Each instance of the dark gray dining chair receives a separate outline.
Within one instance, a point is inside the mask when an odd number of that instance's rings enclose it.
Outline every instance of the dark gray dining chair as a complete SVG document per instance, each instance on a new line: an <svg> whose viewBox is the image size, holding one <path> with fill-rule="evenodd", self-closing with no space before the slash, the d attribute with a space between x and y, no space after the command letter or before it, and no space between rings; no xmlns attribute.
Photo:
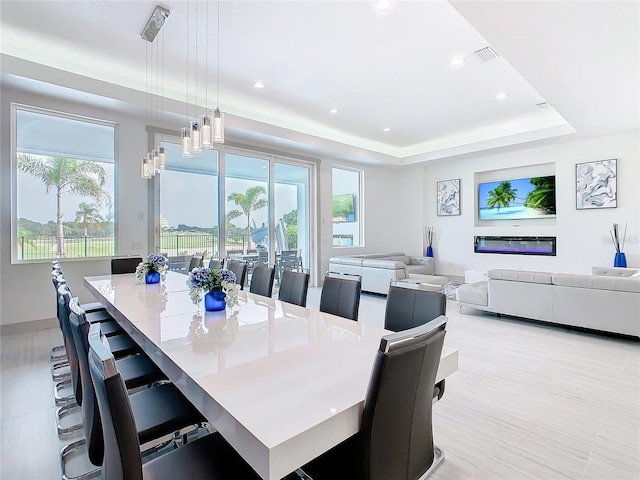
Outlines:
<svg viewBox="0 0 640 480"><path fill-rule="evenodd" d="M302 307L306 307L309 281L310 277L309 273L297 272L287 270L283 271L281 282L280 282L278 298L281 301L298 305Z"/></svg>
<svg viewBox="0 0 640 480"><path fill-rule="evenodd" d="M118 369L118 365L109 347L109 340L101 335L99 324L91 325L89 332L89 352L87 356L79 355L79 359L83 400L82 408L85 439L89 459L94 466L102 465L102 480L136 478L140 477L123 477L118 475L117 470L108 457L117 442L124 440L107 437L108 429L112 419L107 416L111 414L111 410L104 410L100 404L100 388L104 385L99 382L95 382L90 361L91 353L99 343L109 353L110 368L118 372L119 386L122 395L126 396L126 412L113 407L116 420L124 415L132 415L135 420L130 434L137 440L131 444L137 448L137 455L141 455L141 451L152 451L169 435L175 438L176 433L188 428L194 430L206 422L204 418L172 383L163 383L133 393L129 392L123 378ZM75 314L81 314L81 311L76 311Z"/></svg>
<svg viewBox="0 0 640 480"><path fill-rule="evenodd" d="M190 260L190 262L188 268L188 272L190 272L195 268L199 268L203 266L203 255L199 254L195 254Z"/></svg>
<svg viewBox="0 0 640 480"><path fill-rule="evenodd" d="M386 303L384 325L385 329L397 332L425 324L441 316L446 315L446 295L442 293L391 285L388 293ZM434 399L440 400L444 394L445 388L445 378L434 386Z"/></svg>
<svg viewBox="0 0 640 480"><path fill-rule="evenodd" d="M359 432L345 441L309 463L296 472L301 479L308 475L314 480L354 479L365 480L415 480L428 478L445 458L433 442L431 397L443 347L447 317L441 317L436 321L384 336L375 359L365 399Z"/></svg>
<svg viewBox="0 0 640 480"><path fill-rule="evenodd" d="M103 465L103 480L156 480L165 479L256 480L261 479L252 469L217 432L206 435L176 449L168 451L144 463L140 449L140 420L136 413L133 397L128 395L123 380L108 346L101 341L99 332L92 328L89 339L90 351L88 358L90 374L94 387L102 427L104 448Z"/></svg>
<svg viewBox="0 0 640 480"><path fill-rule="evenodd" d="M224 258L220 259L212 258L209 261L208 268L212 270L218 270L223 268L225 259Z"/></svg>
<svg viewBox="0 0 640 480"><path fill-rule="evenodd" d="M328 272L325 276L321 292L319 311L332 314L339 316L356 321L357 322L361 291L361 277L357 275L344 274Z"/></svg>
<svg viewBox="0 0 640 480"><path fill-rule="evenodd" d="M142 257L138 256L131 257L115 257L111 259L111 274L118 274L135 273L137 265L142 262Z"/></svg>
<svg viewBox="0 0 640 480"><path fill-rule="evenodd" d="M232 272L236 275L236 282L240 287L241 290L244 290L244 286L246 282L247 268L248 268L246 262L239 261L235 260L227 260L227 269Z"/></svg>
<svg viewBox="0 0 640 480"><path fill-rule="evenodd" d="M272 295L275 276L275 268L264 266L256 266L253 270L249 290L252 293L270 298Z"/></svg>

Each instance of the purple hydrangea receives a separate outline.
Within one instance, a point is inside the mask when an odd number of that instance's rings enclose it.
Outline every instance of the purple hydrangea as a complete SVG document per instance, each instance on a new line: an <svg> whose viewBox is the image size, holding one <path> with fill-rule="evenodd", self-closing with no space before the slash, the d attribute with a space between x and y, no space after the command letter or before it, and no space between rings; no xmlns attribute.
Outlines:
<svg viewBox="0 0 640 480"><path fill-rule="evenodd" d="M212 270L206 267L200 267L202 268L195 267L189 274L189 283L192 287L206 290L210 290L216 288L221 288L223 282L227 282L236 283L236 277L234 273L226 269Z"/></svg>
<svg viewBox="0 0 640 480"><path fill-rule="evenodd" d="M224 281L230 282L232 283L236 283L236 275L232 272L228 270L224 269L217 271L221 278L221 282Z"/></svg>
<svg viewBox="0 0 640 480"><path fill-rule="evenodd" d="M153 269L157 269L166 266L167 262L167 259L162 255L153 253L148 255L147 260L149 262Z"/></svg>

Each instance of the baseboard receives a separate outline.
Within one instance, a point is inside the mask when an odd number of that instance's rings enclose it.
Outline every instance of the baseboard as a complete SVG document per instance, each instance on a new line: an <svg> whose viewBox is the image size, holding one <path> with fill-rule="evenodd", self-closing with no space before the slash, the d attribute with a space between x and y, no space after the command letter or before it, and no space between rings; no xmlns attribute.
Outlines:
<svg viewBox="0 0 640 480"><path fill-rule="evenodd" d="M6 335L17 334L55 328L59 328L58 320L55 318L46 319L2 325L0 327L0 335Z"/></svg>

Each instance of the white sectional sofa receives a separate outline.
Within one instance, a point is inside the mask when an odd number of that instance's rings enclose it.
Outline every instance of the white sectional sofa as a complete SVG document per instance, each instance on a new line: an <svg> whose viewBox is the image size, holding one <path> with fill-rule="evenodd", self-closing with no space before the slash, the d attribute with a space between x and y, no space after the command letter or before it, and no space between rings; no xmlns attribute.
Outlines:
<svg viewBox="0 0 640 480"><path fill-rule="evenodd" d="M497 313L608 332L640 337L640 269L622 268L593 267L591 275L555 273L500 269L489 270L488 274L489 280L460 286L457 292L457 300L460 307L465 306Z"/></svg>
<svg viewBox="0 0 640 480"><path fill-rule="evenodd" d="M401 252L384 253L338 256L329 259L329 271L341 273L360 275L362 279L362 291L387 294L391 282L410 278L419 282L441 285L447 285L447 279L433 275L435 266L433 257L408 256Z"/></svg>

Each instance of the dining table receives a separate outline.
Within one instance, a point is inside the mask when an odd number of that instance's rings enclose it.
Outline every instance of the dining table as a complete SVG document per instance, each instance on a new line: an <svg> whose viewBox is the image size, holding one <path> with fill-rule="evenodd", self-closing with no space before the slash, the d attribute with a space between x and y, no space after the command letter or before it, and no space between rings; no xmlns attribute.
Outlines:
<svg viewBox="0 0 640 480"><path fill-rule="evenodd" d="M218 431L264 480L280 479L359 431L362 410L372 368L382 337L390 332L379 326L352 320L241 291L237 306L216 312L205 311L203 300L192 299L184 274L169 271L160 284L139 283L134 274L109 275L85 277L85 286L133 339ZM445 345L442 352L436 382L458 370L458 351Z"/></svg>

